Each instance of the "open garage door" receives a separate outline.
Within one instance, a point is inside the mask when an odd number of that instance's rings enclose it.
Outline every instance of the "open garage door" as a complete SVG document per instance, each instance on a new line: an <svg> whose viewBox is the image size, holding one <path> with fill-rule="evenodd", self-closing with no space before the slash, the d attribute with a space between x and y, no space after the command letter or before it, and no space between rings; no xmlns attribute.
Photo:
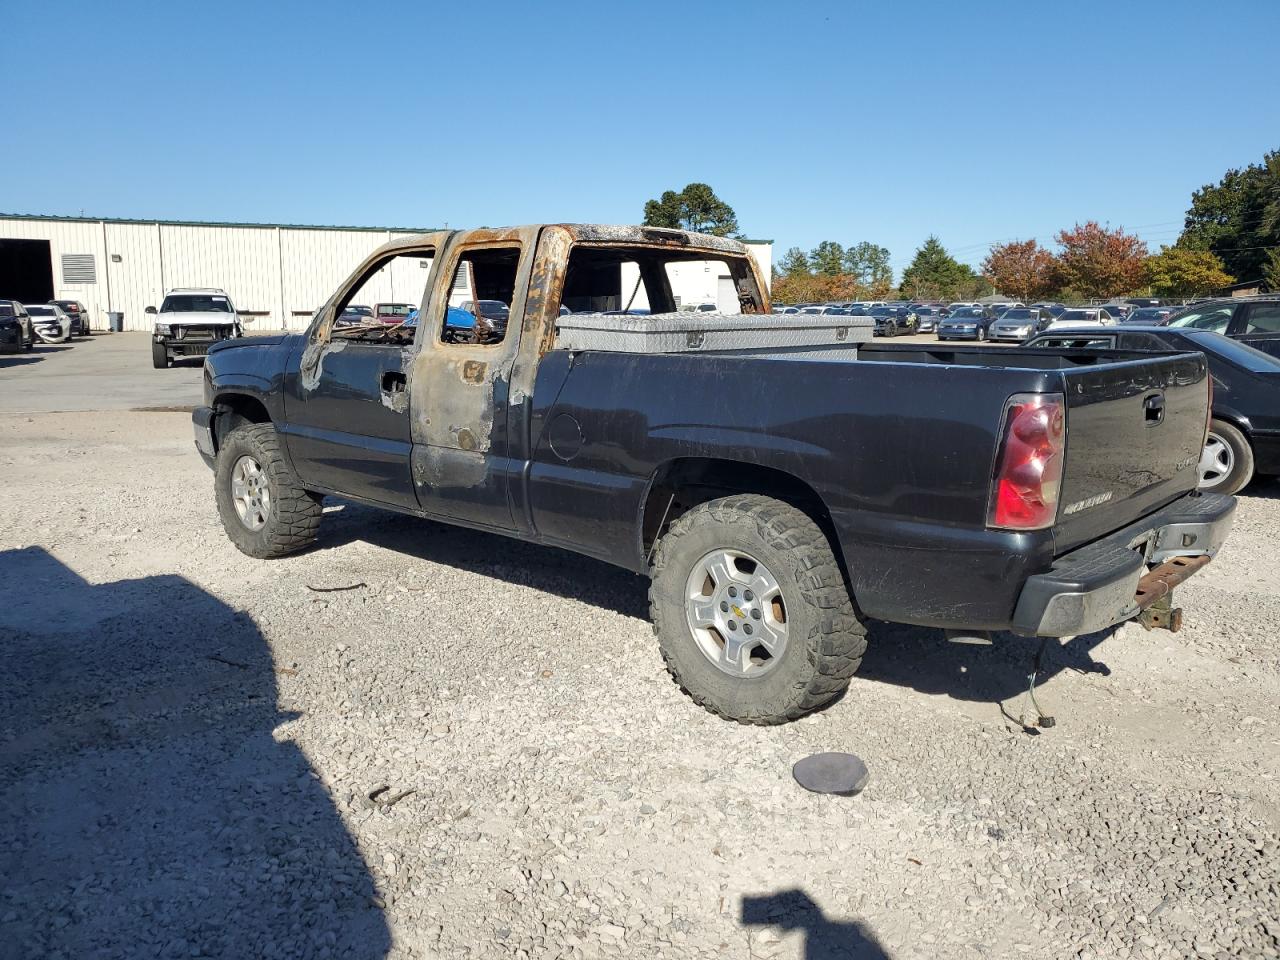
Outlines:
<svg viewBox="0 0 1280 960"><path fill-rule="evenodd" d="M0 299L12 299L27 303L46 303L54 297L53 275L50 242L46 240L16 239L0 239Z"/></svg>

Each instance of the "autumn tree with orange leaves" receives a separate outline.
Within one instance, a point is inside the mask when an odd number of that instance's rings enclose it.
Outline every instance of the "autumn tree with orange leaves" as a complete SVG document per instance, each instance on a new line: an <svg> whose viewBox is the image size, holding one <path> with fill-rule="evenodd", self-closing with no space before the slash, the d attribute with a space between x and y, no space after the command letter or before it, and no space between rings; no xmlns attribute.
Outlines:
<svg viewBox="0 0 1280 960"><path fill-rule="evenodd" d="M1071 289L1088 298L1099 298L1125 295L1145 284L1145 265L1148 254L1147 246L1139 237L1127 234L1121 229L1107 230L1093 220L1058 233L1056 239L1063 249L1058 257L1059 285Z"/></svg>
<svg viewBox="0 0 1280 960"><path fill-rule="evenodd" d="M1055 288L1057 262L1052 254L1033 240L1016 241L994 245L982 265L981 272L1000 293L1015 296L1025 304L1048 295Z"/></svg>

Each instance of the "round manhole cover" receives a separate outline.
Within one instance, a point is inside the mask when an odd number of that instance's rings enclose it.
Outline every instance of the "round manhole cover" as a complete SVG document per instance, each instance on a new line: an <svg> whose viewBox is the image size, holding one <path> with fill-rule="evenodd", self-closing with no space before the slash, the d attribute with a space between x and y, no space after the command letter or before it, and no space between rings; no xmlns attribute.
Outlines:
<svg viewBox="0 0 1280 960"><path fill-rule="evenodd" d="M855 796L864 789L869 779L869 770L863 761L852 753L828 752L811 755L800 760L793 767L793 776L798 784L812 792L842 796Z"/></svg>

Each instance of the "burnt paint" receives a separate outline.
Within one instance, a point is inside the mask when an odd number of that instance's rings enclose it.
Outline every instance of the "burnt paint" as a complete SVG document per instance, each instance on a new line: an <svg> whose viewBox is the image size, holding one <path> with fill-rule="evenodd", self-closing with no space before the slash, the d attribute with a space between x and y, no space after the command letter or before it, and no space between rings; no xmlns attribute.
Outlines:
<svg viewBox="0 0 1280 960"><path fill-rule="evenodd" d="M414 389L411 398L412 474L421 508L432 515L514 532L523 530L513 510L510 491L521 475L522 464L512 460L509 424L518 407L511 403L511 373L523 342L523 326L531 269L540 227L472 230L456 235L439 255L428 300L430 307L418 331L420 348L413 365ZM470 250L517 247L523 251L517 269L506 337L498 344L442 343L439 334L457 263Z"/></svg>

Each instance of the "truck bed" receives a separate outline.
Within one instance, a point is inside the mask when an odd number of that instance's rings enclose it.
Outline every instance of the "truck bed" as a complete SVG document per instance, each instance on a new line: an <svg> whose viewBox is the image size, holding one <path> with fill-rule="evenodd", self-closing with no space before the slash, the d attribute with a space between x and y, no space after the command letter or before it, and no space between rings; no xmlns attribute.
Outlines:
<svg viewBox="0 0 1280 960"><path fill-rule="evenodd" d="M998 348L876 344L849 351L849 359L791 359L772 357L551 350L541 361L530 414L534 452L527 479L531 525L547 540L644 570L646 559L635 530L653 477L674 462L711 458L798 478L824 504L843 547L860 605L877 618L933 625L1007 626L1020 583L1064 553L1146 516L1193 490L1207 412L1207 370L1203 355L1097 351L1086 355ZM1058 523L1050 529L1022 532L993 529L986 525L993 471L1007 401L1017 393L1062 394L1066 406L1067 438ZM551 447L553 421L582 439L571 457ZM1143 404L1160 395L1163 421L1148 426Z"/></svg>

